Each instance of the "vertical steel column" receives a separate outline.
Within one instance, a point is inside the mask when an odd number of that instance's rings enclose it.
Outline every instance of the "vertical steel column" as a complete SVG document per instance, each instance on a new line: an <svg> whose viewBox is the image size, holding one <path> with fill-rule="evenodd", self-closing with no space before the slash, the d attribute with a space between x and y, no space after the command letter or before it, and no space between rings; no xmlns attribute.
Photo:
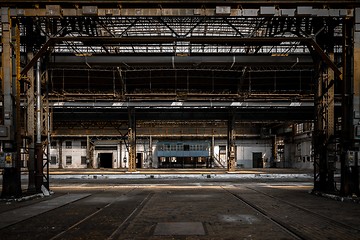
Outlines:
<svg viewBox="0 0 360 240"><path fill-rule="evenodd" d="M59 142L59 169L63 169L63 151L62 149L63 145L63 141L60 137Z"/></svg>
<svg viewBox="0 0 360 240"><path fill-rule="evenodd" d="M352 165L349 163L351 174L350 178L352 186L352 193L358 195L360 194L359 187L359 177L360 155L360 8L356 8L355 11L354 39L354 53L353 60L354 58L353 65L353 89L354 93L353 104L354 109L353 116L354 116L353 123L354 135L353 133L354 145L353 143L354 151L358 154L355 154L355 158Z"/></svg>
<svg viewBox="0 0 360 240"><path fill-rule="evenodd" d="M274 135L272 141L272 155L270 160L269 161L269 166L270 168L275 167L275 162L277 158L277 137L278 136Z"/></svg>
<svg viewBox="0 0 360 240"><path fill-rule="evenodd" d="M28 71L27 75L29 83L26 93L26 97L27 106L26 111L27 119L26 117L27 136L29 140L28 147L29 156L28 159L28 192L36 192L35 185L35 114L34 109L35 105L34 90L34 69L32 68ZM27 56L29 62L33 57L33 53L29 52Z"/></svg>
<svg viewBox="0 0 360 240"><path fill-rule="evenodd" d="M50 190L49 175L49 169L50 153L51 131L51 115L49 106L48 89L48 71L45 71L45 79L46 91L43 97L41 98L42 102L42 136L46 137L44 141L42 142L43 152L43 185L49 190ZM41 79L40 82L41 84ZM45 169L45 174L44 172Z"/></svg>
<svg viewBox="0 0 360 240"><path fill-rule="evenodd" d="M215 149L214 151L215 147L215 138L216 137L212 136L211 141L210 157L210 166L208 167L212 168L214 163L215 155L214 157L215 151L214 153ZM214 129L213 132L214 134Z"/></svg>
<svg viewBox="0 0 360 240"><path fill-rule="evenodd" d="M342 93L342 107L341 144L341 186L340 191L341 195L348 196L351 192L351 186L350 171L349 167L347 163L347 154L351 148L352 150L354 132L353 131L353 100L352 88L353 57L354 53L353 48L353 36L354 28L353 19L344 19L343 24L343 49L342 64L343 70Z"/></svg>
<svg viewBox="0 0 360 240"><path fill-rule="evenodd" d="M335 128L334 109L334 99L335 75L332 69L328 66L326 67L323 62L319 61L318 64L318 77L316 86L315 101L316 114L315 119L315 127L313 139L314 153L314 190L326 192L332 192L335 190L334 181L335 140L334 133ZM330 59L334 62L334 47L333 43L334 31L334 25L330 19L326 25L327 31L321 35L322 39L326 39L327 43L322 43L323 49L328 55Z"/></svg>
<svg viewBox="0 0 360 240"><path fill-rule="evenodd" d="M13 38L13 47L16 49L14 50L15 56L15 62L13 66L14 67L13 74L13 84L16 88L13 88L13 94L15 97L15 127L16 149L16 158L15 169L16 167L18 172L21 172L21 151L22 143L21 130L22 132L21 126L21 122L20 99L20 73L21 69L20 64L20 34L19 23L17 20L13 21L13 27L12 27L14 35Z"/></svg>
<svg viewBox="0 0 360 240"><path fill-rule="evenodd" d="M132 172L136 171L136 129L135 110L133 109L129 109L129 125L128 134L129 154L128 172Z"/></svg>
<svg viewBox="0 0 360 240"><path fill-rule="evenodd" d="M150 160L149 167L152 168L153 166L153 140L151 135L149 138L149 162Z"/></svg>
<svg viewBox="0 0 360 240"><path fill-rule="evenodd" d="M21 188L20 163L16 155L17 149L21 146L17 146L16 139L17 141L15 130L16 127L20 128L20 126L16 126L16 117L18 118L21 116L13 116L17 113L14 110L14 98L17 94L14 84L18 81L16 74L16 62L14 59L13 52L11 46L12 25L9 13L9 8L3 7L1 10L2 38L2 71L3 97L4 127L7 133L5 138L1 139L3 140L4 152L7 154L6 165L4 169L3 174L2 197L5 198L21 196L22 192ZM13 80L13 74L15 79Z"/></svg>
<svg viewBox="0 0 360 240"><path fill-rule="evenodd" d="M36 175L35 173L36 179L35 184L37 192L41 192L41 187L43 184L43 150L41 136L42 131L41 130L41 122L42 124L41 117L42 106L41 101L41 84L40 63L40 59L37 60L36 73L36 98L37 96L36 105L36 157L35 155L36 161L35 167L36 171Z"/></svg>
<svg viewBox="0 0 360 240"><path fill-rule="evenodd" d="M86 156L87 168L90 168L91 163L90 158L90 138L87 134L86 139Z"/></svg>
<svg viewBox="0 0 360 240"><path fill-rule="evenodd" d="M235 171L236 167L236 153L235 148L236 150L235 139L235 113L232 111L231 111L228 122L228 135L227 133L228 139L228 154L227 169L230 173L231 172Z"/></svg>

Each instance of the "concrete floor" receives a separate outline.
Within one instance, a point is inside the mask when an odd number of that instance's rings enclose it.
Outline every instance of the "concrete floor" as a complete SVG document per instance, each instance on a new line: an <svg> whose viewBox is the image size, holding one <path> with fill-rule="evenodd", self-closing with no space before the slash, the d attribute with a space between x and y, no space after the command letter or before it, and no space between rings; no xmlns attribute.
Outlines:
<svg viewBox="0 0 360 240"><path fill-rule="evenodd" d="M338 201L310 194L313 185L310 179L289 176L285 178L209 178L205 177L191 178L148 178L144 179L104 178L53 178L51 188L55 192L51 196L18 202L0 201L0 239L360 239L360 205L349 200Z"/></svg>

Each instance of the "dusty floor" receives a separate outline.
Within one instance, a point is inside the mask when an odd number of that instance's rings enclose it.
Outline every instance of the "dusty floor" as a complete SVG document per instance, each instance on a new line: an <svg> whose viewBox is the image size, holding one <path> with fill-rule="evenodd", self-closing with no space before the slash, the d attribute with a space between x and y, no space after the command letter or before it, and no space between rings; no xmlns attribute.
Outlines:
<svg viewBox="0 0 360 240"><path fill-rule="evenodd" d="M0 239L7 239L360 239L360 204L347 201L337 201L309 194L312 187L311 180L289 179L269 179L252 181L251 179L130 179L58 179L52 183L53 196L20 202L0 202Z"/></svg>

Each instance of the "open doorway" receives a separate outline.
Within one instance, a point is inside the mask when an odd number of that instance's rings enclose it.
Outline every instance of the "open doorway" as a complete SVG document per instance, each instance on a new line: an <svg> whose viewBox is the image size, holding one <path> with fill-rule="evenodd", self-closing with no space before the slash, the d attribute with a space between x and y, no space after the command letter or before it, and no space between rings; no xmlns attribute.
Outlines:
<svg viewBox="0 0 360 240"><path fill-rule="evenodd" d="M143 154L141 153L137 153L136 162L136 168L142 168L143 156Z"/></svg>
<svg viewBox="0 0 360 240"><path fill-rule="evenodd" d="M263 168L262 152L253 152L253 168Z"/></svg>
<svg viewBox="0 0 360 240"><path fill-rule="evenodd" d="M112 155L114 154L110 153L99 153L99 167L102 168L112 168L112 160L113 156Z"/></svg>

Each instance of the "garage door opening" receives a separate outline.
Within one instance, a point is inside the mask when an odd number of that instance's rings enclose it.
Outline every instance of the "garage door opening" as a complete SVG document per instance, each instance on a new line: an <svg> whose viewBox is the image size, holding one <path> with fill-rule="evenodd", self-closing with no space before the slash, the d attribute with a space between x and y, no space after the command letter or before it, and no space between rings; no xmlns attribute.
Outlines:
<svg viewBox="0 0 360 240"><path fill-rule="evenodd" d="M101 168L112 168L112 155L114 154L110 153L99 153L99 157L100 161L99 166Z"/></svg>

